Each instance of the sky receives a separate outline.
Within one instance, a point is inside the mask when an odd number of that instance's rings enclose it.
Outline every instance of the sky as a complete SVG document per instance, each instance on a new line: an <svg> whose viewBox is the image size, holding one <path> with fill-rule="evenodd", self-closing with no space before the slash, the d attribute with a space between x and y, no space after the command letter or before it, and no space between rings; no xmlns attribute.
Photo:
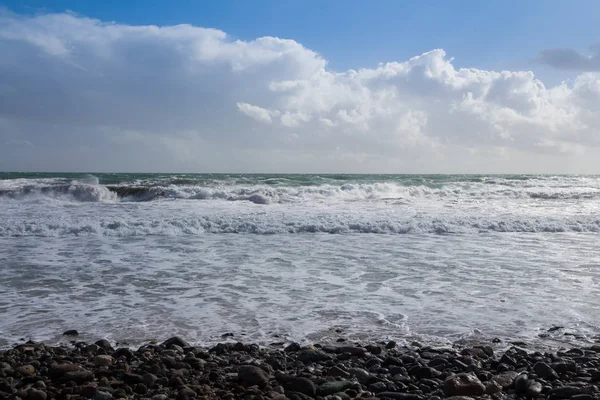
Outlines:
<svg viewBox="0 0 600 400"><path fill-rule="evenodd" d="M595 0L561 1L366 1L350 0L163 1L155 0L105 1L0 0L0 171L44 171L394 173L600 173L600 52L600 2Z"/></svg>

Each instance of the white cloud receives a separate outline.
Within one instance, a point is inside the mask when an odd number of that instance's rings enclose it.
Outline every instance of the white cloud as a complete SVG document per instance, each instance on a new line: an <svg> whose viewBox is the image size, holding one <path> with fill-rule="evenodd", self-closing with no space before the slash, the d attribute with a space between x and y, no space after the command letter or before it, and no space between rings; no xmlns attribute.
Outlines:
<svg viewBox="0 0 600 400"><path fill-rule="evenodd" d="M238 102L237 106L240 111L250 117L258 121L270 124L272 121L271 115L275 116L279 115L279 112L270 111L261 107L242 102Z"/></svg>
<svg viewBox="0 0 600 400"><path fill-rule="evenodd" d="M103 169L282 171L423 172L554 171L558 169L600 172L597 162L600 127L600 75L590 72L577 76L572 83L549 88L528 71L493 71L457 67L442 49L433 50L404 61L383 63L376 67L334 72L322 56L294 41L266 36L250 41L232 40L222 31L183 25L161 27L119 25L70 14L23 16L0 10L0 143L36 143L35 149L0 148L1 167L7 169Z"/></svg>

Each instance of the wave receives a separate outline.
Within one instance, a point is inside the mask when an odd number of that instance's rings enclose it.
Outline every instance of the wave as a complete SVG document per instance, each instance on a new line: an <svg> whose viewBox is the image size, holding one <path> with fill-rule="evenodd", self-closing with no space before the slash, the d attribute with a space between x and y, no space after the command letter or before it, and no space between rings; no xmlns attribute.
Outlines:
<svg viewBox="0 0 600 400"><path fill-rule="evenodd" d="M68 185L56 185L50 186L28 185L13 189L6 189L0 188L0 198L6 198L15 200L47 198L61 200L81 202L117 202L119 198L118 194L106 187L101 185L85 184L75 182Z"/></svg>
<svg viewBox="0 0 600 400"><path fill-rule="evenodd" d="M349 201L374 200L403 200L430 198L435 199L477 200L509 198L510 199L565 200L595 199L600 198L600 189L590 188L585 190L545 188L535 190L525 189L518 190L502 188L490 190L457 186L448 186L441 188L432 188L425 186L415 186L409 187L386 183L366 184L346 184L338 186L329 185L301 187L267 187L263 186L245 187L235 186L231 187L189 186L105 186L74 182L70 184L46 186L30 185L7 189L0 188L0 198L18 199L47 198L84 202L141 202L165 199L248 201L256 204L289 203L308 201L344 200Z"/></svg>
<svg viewBox="0 0 600 400"><path fill-rule="evenodd" d="M0 237L31 236L51 237L91 235L128 237L133 236L181 236L211 234L253 234L266 235L315 233L338 234L378 234L391 235L414 234L434 234L439 235L485 233L600 233L600 218L562 218L524 219L517 216L510 218L492 218L467 216L441 218L437 217L389 219L374 219L355 217L351 214L337 215L316 215L284 218L280 215L274 215L258 213L238 216L220 215L151 218L146 220L131 217L125 218L79 218L72 220L60 219L46 220L8 220L0 221Z"/></svg>

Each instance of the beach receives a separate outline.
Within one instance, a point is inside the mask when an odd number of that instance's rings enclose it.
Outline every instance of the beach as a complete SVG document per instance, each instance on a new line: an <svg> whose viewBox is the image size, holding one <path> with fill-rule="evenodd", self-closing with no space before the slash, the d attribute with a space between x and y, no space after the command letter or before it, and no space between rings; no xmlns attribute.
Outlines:
<svg viewBox="0 0 600 400"><path fill-rule="evenodd" d="M520 344L499 352L494 350L498 342L471 347L433 348L416 342L400 347L393 341L365 344L347 342L341 333L335 344L306 346L295 343L273 343L267 346L228 341L206 348L192 346L182 338L173 337L160 344L146 344L137 349L115 346L107 340L88 343L72 340L69 346L56 347L30 342L0 352L0 397L35 400L58 399L89 399L102 400L136 398L159 400L171 399L272 399L277 400L330 399L389 399L416 400L449 398L454 400L483 399L514 399L519 398L592 400L600 396L600 344L584 348L564 349L555 353L529 352ZM72 338L78 332L68 331Z"/></svg>

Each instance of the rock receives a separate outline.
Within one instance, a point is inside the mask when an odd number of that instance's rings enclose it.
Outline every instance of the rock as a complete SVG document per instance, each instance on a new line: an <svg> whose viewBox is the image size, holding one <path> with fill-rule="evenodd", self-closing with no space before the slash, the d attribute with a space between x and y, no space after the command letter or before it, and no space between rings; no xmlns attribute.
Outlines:
<svg viewBox="0 0 600 400"><path fill-rule="evenodd" d="M330 397L328 397L332 400L351 400L354 398L344 392L338 392L340 393L336 393Z"/></svg>
<svg viewBox="0 0 600 400"><path fill-rule="evenodd" d="M525 392L527 397L532 398L536 398L542 393L543 389L543 388L542 384L536 381L532 380L530 380L527 385L526 391Z"/></svg>
<svg viewBox="0 0 600 400"><path fill-rule="evenodd" d="M448 363L448 361L446 359L437 357L430 360L427 365L430 367L438 369L440 369L436 367L445 367Z"/></svg>
<svg viewBox="0 0 600 400"><path fill-rule="evenodd" d="M300 351L297 356L298 360L306 364L321 362L330 360L332 358L328 354L322 351L316 349L312 349L308 348L310 349L305 349Z"/></svg>
<svg viewBox="0 0 600 400"><path fill-rule="evenodd" d="M429 379L438 377L442 374L439 371L433 368L429 367L423 367L419 368L415 371L414 376L418 379L428 378Z"/></svg>
<svg viewBox="0 0 600 400"><path fill-rule="evenodd" d="M503 354L499 361L501 364L505 364L509 365L513 367L516 366L516 361L511 357L507 354L505 354L507 353Z"/></svg>
<svg viewBox="0 0 600 400"><path fill-rule="evenodd" d="M387 387L385 383L380 381L378 382L376 382L368 386L368 389L371 391L375 393L384 392L387 390Z"/></svg>
<svg viewBox="0 0 600 400"><path fill-rule="evenodd" d="M314 399L310 396L306 395L302 393L296 392L290 392L288 395L289 399L292 400L311 400Z"/></svg>
<svg viewBox="0 0 600 400"><path fill-rule="evenodd" d="M483 350L485 354L489 357L493 357L494 355L494 351L492 347L488 345L485 345L481 346L476 346L476 348L479 348Z"/></svg>
<svg viewBox="0 0 600 400"><path fill-rule="evenodd" d="M34 389L30 389L27 393L27 400L45 400L47 399L47 395L45 391Z"/></svg>
<svg viewBox="0 0 600 400"><path fill-rule="evenodd" d="M122 378L125 383L129 385L131 385L143 383L143 378L141 375L133 373L125 373Z"/></svg>
<svg viewBox="0 0 600 400"><path fill-rule="evenodd" d="M147 373L142 376L143 382L148 388L150 388L154 387L155 384L158 379L158 377L150 373Z"/></svg>
<svg viewBox="0 0 600 400"><path fill-rule="evenodd" d="M397 345L398 344L394 341L390 341L386 344L385 348L389 350L394 349Z"/></svg>
<svg viewBox="0 0 600 400"><path fill-rule="evenodd" d="M572 396L570 400L594 400L594 399L593 395L589 394L580 394Z"/></svg>
<svg viewBox="0 0 600 400"><path fill-rule="evenodd" d="M529 378L527 374L523 373L517 376L515 380L514 386L516 393L520 394L526 392L528 387L529 382Z"/></svg>
<svg viewBox="0 0 600 400"><path fill-rule="evenodd" d="M556 388L551 391L551 395L556 399L568 399L576 395L582 394L583 390L579 387L569 386L562 386L557 388Z"/></svg>
<svg viewBox="0 0 600 400"><path fill-rule="evenodd" d="M488 394L494 394L502 391L502 387L498 382L491 380L485 383L485 393Z"/></svg>
<svg viewBox="0 0 600 400"><path fill-rule="evenodd" d="M368 345L364 347L367 351L374 355L378 355L382 353L383 349L379 346L373 345Z"/></svg>
<svg viewBox="0 0 600 400"><path fill-rule="evenodd" d="M363 357L366 353L366 349L360 347L346 346L342 346L344 347L340 347L340 352L343 353L348 353L353 356L359 357Z"/></svg>
<svg viewBox="0 0 600 400"><path fill-rule="evenodd" d="M449 376L444 382L443 388L444 392L447 397L454 396L479 396L485 394L485 387L477 377L471 374L463 373Z"/></svg>
<svg viewBox="0 0 600 400"><path fill-rule="evenodd" d="M514 385L515 380L518 375L518 373L514 371L507 371L509 372L504 372L495 376L491 378L491 380L497 383L505 390L512 388Z"/></svg>
<svg viewBox="0 0 600 400"><path fill-rule="evenodd" d="M100 351L100 347L98 345L94 344L90 344L85 347L85 353L90 354L95 354L99 352Z"/></svg>
<svg viewBox="0 0 600 400"><path fill-rule="evenodd" d="M461 354L467 356L471 356L479 358L486 358L488 357L486 353L483 349L479 348L466 348L461 351Z"/></svg>
<svg viewBox="0 0 600 400"><path fill-rule="evenodd" d="M382 392L378 393L377 398L382 399L406 400L423 400L424 398L425 397L415 394L408 393L394 392Z"/></svg>
<svg viewBox="0 0 600 400"><path fill-rule="evenodd" d="M63 381L66 382L72 381L79 384L91 381L94 379L94 373L90 371L86 370L79 370L77 371L73 371L65 373L62 378Z"/></svg>
<svg viewBox="0 0 600 400"><path fill-rule="evenodd" d="M283 385L286 391L294 392L303 394L312 397L316 395L317 390L317 386L310 379L303 377L286 376L278 375L278 381L282 382Z"/></svg>
<svg viewBox="0 0 600 400"><path fill-rule="evenodd" d="M107 351L112 353L114 350L111 345L109 341L105 339L103 339L96 341L94 344Z"/></svg>
<svg viewBox="0 0 600 400"><path fill-rule="evenodd" d="M128 348L119 348L113 352L112 357L116 359L122 358L123 357L128 360L129 360L135 357L132 351Z"/></svg>
<svg viewBox="0 0 600 400"><path fill-rule="evenodd" d="M351 381L330 381L332 382L327 382L320 385L318 391L321 396L326 396L340 392L342 392L352 387L355 384Z"/></svg>
<svg viewBox="0 0 600 400"><path fill-rule="evenodd" d="M93 397L98 391L99 390L97 386L93 384L88 384L90 385L84 386L82 387L80 392L84 397L89 398Z"/></svg>
<svg viewBox="0 0 600 400"><path fill-rule="evenodd" d="M573 348L567 351L567 353L568 355L573 356L579 356L581 357L585 355L585 352L581 349L577 348Z"/></svg>
<svg viewBox="0 0 600 400"><path fill-rule="evenodd" d="M350 376L356 378L357 381L362 384L368 384L373 378L369 372L363 369L359 368L353 368L349 370Z"/></svg>
<svg viewBox="0 0 600 400"><path fill-rule="evenodd" d="M23 365L16 368L15 367L15 371L23 376L31 376L35 375L35 369L32 365L26 364L28 365Z"/></svg>
<svg viewBox="0 0 600 400"><path fill-rule="evenodd" d="M300 350L301 350L301 346L297 343L294 342L287 346L284 350L284 352L289 353L296 352Z"/></svg>
<svg viewBox="0 0 600 400"><path fill-rule="evenodd" d="M112 400L113 398L112 394L109 393L104 391L98 391L92 398L92 400Z"/></svg>
<svg viewBox="0 0 600 400"><path fill-rule="evenodd" d="M533 366L533 371L541 378L548 380L555 380L559 379L559 377L555 370L549 365L543 362L538 362Z"/></svg>
<svg viewBox="0 0 600 400"><path fill-rule="evenodd" d="M167 348L173 345L175 345L179 346L183 348L188 347L190 347L190 344L181 338L176 336L168 339L161 344Z"/></svg>
<svg viewBox="0 0 600 400"><path fill-rule="evenodd" d="M70 363L64 363L62 364L54 364L50 366L49 371L51 377L60 377L64 375L69 372L72 372L80 370L81 368L79 365Z"/></svg>
<svg viewBox="0 0 600 400"><path fill-rule="evenodd" d="M594 382L600 382L600 370L593 370L595 371L591 371L591 381Z"/></svg>
<svg viewBox="0 0 600 400"><path fill-rule="evenodd" d="M150 399L155 400L167 400L168 398L168 396L164 394L159 394L155 395Z"/></svg>
<svg viewBox="0 0 600 400"><path fill-rule="evenodd" d="M328 371L328 376L339 377L346 378L350 376L350 373L341 368L337 366L332 366Z"/></svg>
<svg viewBox="0 0 600 400"><path fill-rule="evenodd" d="M269 378L266 372L262 369L258 367L250 365L242 365L239 369L238 374L238 378L242 384L248 386L252 386L256 385L260 387L265 387L269 382Z"/></svg>
<svg viewBox="0 0 600 400"><path fill-rule="evenodd" d="M97 366L109 366L113 364L114 360L112 356L106 355L98 355L94 357L94 364Z"/></svg>
<svg viewBox="0 0 600 400"><path fill-rule="evenodd" d="M148 392L148 388L142 383L138 384L136 384L133 388L133 392L137 394L144 395Z"/></svg>
<svg viewBox="0 0 600 400"><path fill-rule="evenodd" d="M474 400L473 397L463 396L451 396L453 397L448 397L444 399L446 400ZM429 400L431 400L430 398Z"/></svg>
<svg viewBox="0 0 600 400"><path fill-rule="evenodd" d="M76 330L68 330L63 333L63 336L78 336L79 334L80 333Z"/></svg>
<svg viewBox="0 0 600 400"><path fill-rule="evenodd" d="M197 397L197 393L195 391L188 387L182 387L184 388L180 389L176 397L176 400L185 400L195 398Z"/></svg>
<svg viewBox="0 0 600 400"><path fill-rule="evenodd" d="M499 373L511 371L515 368L511 366L503 363L500 363L497 368L496 368Z"/></svg>

